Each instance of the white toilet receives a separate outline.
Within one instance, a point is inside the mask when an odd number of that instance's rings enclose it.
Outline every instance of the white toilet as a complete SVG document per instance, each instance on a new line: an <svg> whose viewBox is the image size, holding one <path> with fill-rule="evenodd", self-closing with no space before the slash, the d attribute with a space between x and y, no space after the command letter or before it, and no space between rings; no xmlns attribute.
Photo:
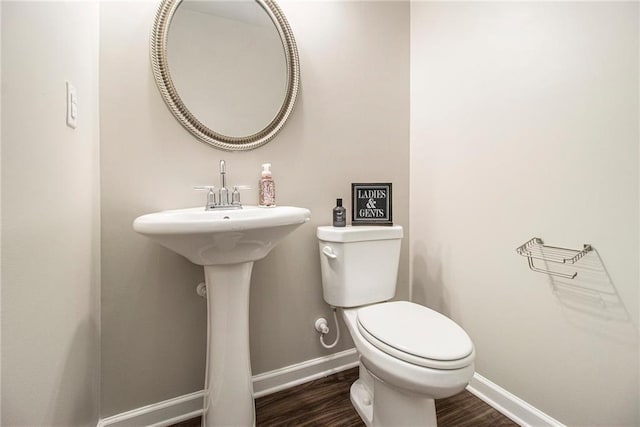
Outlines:
<svg viewBox="0 0 640 427"><path fill-rule="evenodd" d="M426 307L406 301L386 302L394 297L403 230L401 226L377 226L335 227L318 227L324 300L332 306L339 307L359 355L359 378L351 387L351 402L367 426L437 426L434 399L449 397L463 390L473 375L475 351L472 342L463 329L450 319Z"/></svg>

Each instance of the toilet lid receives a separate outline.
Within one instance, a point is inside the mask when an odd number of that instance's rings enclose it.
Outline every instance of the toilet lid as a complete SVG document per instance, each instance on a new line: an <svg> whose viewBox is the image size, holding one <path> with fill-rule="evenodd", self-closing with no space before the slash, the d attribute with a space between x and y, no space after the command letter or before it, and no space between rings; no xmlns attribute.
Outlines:
<svg viewBox="0 0 640 427"><path fill-rule="evenodd" d="M367 306L357 311L358 327L364 337L372 344L384 352L405 361L423 366L441 369L455 369L469 365L473 361L474 355L473 345L469 337L463 329L450 319L433 310L420 305L404 301L397 301Z"/></svg>

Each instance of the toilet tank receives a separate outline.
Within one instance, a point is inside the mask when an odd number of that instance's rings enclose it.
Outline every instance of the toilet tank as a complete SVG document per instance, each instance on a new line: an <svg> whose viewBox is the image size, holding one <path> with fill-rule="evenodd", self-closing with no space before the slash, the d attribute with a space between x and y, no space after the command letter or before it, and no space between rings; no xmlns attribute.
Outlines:
<svg viewBox="0 0 640 427"><path fill-rule="evenodd" d="M401 226L355 226L340 227L324 226L317 229L319 244L324 299L328 304L338 307L352 307L389 300L395 296L396 283L403 230Z"/></svg>

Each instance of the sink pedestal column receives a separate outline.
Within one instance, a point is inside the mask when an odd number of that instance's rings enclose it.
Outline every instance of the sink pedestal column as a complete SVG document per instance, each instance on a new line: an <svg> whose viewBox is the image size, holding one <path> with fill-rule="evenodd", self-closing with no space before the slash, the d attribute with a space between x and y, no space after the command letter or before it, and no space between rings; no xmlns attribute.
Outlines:
<svg viewBox="0 0 640 427"><path fill-rule="evenodd" d="M249 344L249 299L250 281L253 261L237 264L204 266L207 289L208 309L209 344L207 365L208 377L205 387L205 399L202 425L206 427L219 426L255 426L255 415Z"/></svg>

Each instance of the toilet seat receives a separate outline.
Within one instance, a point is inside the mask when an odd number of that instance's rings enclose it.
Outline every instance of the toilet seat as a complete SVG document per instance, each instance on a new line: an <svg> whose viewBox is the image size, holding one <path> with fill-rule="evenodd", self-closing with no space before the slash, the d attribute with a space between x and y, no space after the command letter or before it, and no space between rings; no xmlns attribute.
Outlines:
<svg viewBox="0 0 640 427"><path fill-rule="evenodd" d="M469 337L463 329L450 319L433 310L420 305L405 301L397 301L377 304L361 308L357 313L357 320L358 330L369 343L385 353L406 362L425 367L437 369L458 369L472 364L475 356L473 345Z"/></svg>

